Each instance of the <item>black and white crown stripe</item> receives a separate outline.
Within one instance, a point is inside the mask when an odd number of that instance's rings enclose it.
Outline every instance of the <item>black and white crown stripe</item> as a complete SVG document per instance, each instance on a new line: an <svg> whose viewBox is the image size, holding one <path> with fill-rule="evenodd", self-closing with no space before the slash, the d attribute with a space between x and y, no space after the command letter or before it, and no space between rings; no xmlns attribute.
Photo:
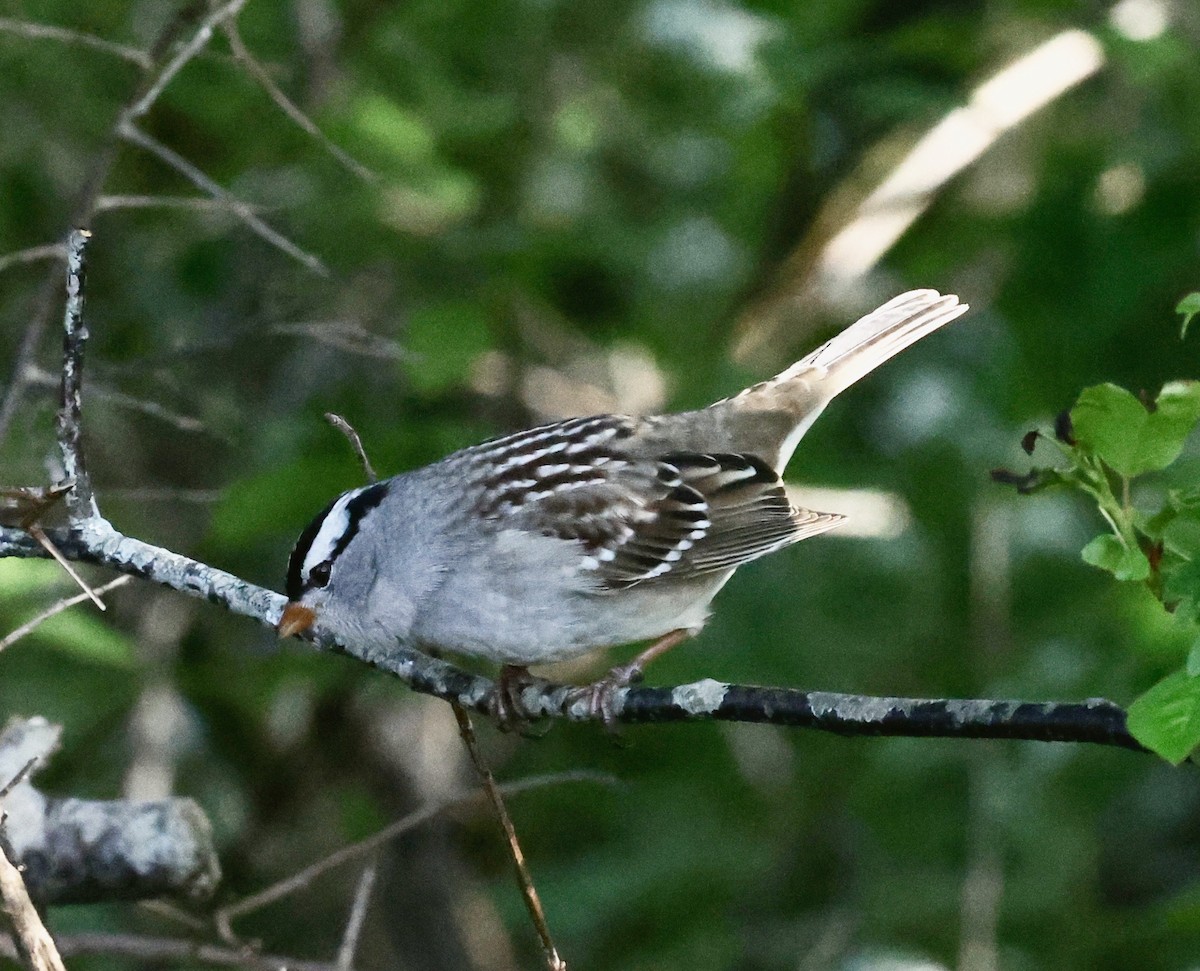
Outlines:
<svg viewBox="0 0 1200 971"><path fill-rule="evenodd" d="M328 567L346 547L357 532L363 517L382 501L387 491L387 482L382 482L344 492L312 521L299 538L290 558L286 591L290 600L298 600L305 590L313 586L323 586L328 580Z"/></svg>

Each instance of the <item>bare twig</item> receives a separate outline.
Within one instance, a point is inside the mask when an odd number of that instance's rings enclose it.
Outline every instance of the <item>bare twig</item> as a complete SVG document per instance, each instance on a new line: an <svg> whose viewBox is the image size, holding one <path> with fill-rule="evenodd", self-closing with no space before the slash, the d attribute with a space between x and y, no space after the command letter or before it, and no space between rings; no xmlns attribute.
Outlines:
<svg viewBox="0 0 1200 971"><path fill-rule="evenodd" d="M246 971L344 971L331 963L256 952L244 947L226 947L183 939L156 937L127 934L79 933L59 937L59 952L68 958L89 955L102 955L151 962L171 967L200 963L220 967L242 968ZM11 959L17 953L10 937L0 936L0 954Z"/></svg>
<svg viewBox="0 0 1200 971"><path fill-rule="evenodd" d="M209 922L167 901L159 899L139 901L138 906L141 910L183 926L194 933L206 933L209 929Z"/></svg>
<svg viewBox="0 0 1200 971"><path fill-rule="evenodd" d="M0 272L13 266L45 260L54 259L58 260L65 259L66 253L65 247L60 243L32 247L0 256Z"/></svg>
<svg viewBox="0 0 1200 971"><path fill-rule="evenodd" d="M526 863L524 854L503 797L491 771L484 758L468 714L459 704L451 704L461 736L503 831L514 865L515 873L527 910L543 948L543 955L548 971L566 971L567 965L560 956L554 943L540 898Z"/></svg>
<svg viewBox="0 0 1200 971"><path fill-rule="evenodd" d="M194 35L165 65L141 97L128 107L122 117L122 124L133 122L147 113L179 71L207 45L216 27L224 21L237 15L248 0L230 0L230 2L214 9L199 25Z"/></svg>
<svg viewBox="0 0 1200 971"><path fill-rule="evenodd" d="M32 39L49 39L73 45L86 47L116 56L132 63L145 70L149 70L153 63L149 54L139 49L119 44L88 34L52 25L14 19L5 17L0 19L0 31Z"/></svg>
<svg viewBox="0 0 1200 971"><path fill-rule="evenodd" d="M362 466L365 476L370 483L378 482L378 476L369 459L364 449L360 436L345 418L334 413L326 413L324 416L327 422L343 434L352 446Z"/></svg>
<svg viewBox="0 0 1200 971"><path fill-rule="evenodd" d="M9 858L10 850L7 845L7 835L4 831L7 813L0 809L0 904L8 916L14 932L14 947L22 962L33 971L65 971L55 944L31 899L20 871ZM19 771L3 785L0 795L0 803L17 787L23 784L41 758L35 755L27 760Z"/></svg>
<svg viewBox="0 0 1200 971"><path fill-rule="evenodd" d="M614 691L614 718L624 724L716 720L802 727L848 736L886 736L1005 739L1050 742L1081 742L1146 751L1128 732L1124 709L1109 700L1093 699L1081 702L1041 702L987 699L931 699L871 696L725 683L708 679L664 688L638 685ZM272 627L277 625L287 598L226 572L118 532L101 519L69 531L56 531L52 538L66 557L107 566L200 598ZM348 655L399 678L415 690L461 704L469 710L485 714L492 710L495 682L397 643L385 651L339 642L335 634L316 627L310 637L320 649ZM597 718L585 701L572 700L572 686L541 682L522 689L521 705L531 716L593 722ZM39 545L20 530L0 526L0 558L46 555Z"/></svg>
<svg viewBox="0 0 1200 971"><path fill-rule="evenodd" d="M133 577L122 575L92 591L91 590L59 601L27 622L0 639L0 651L2 651L31 632L47 620L68 609L91 598L97 598L129 582Z"/></svg>
<svg viewBox="0 0 1200 971"><path fill-rule="evenodd" d="M20 872L10 860L0 839L0 899L13 927L15 949L22 962L32 971L66 971L53 939L47 930L31 900Z"/></svg>
<svg viewBox="0 0 1200 971"><path fill-rule="evenodd" d="M121 137L151 153L203 191L226 204L233 213L259 237L295 259L320 276L329 276L329 270L319 258L305 251L262 220L255 211L254 207L242 201L221 186L185 158L143 132L131 120L125 119L120 125L118 131Z"/></svg>
<svg viewBox="0 0 1200 971"><path fill-rule="evenodd" d="M28 759L12 778L7 781L0 790L0 804L7 797L12 790L23 783L30 775L40 760L40 756L35 756Z"/></svg>
<svg viewBox="0 0 1200 971"><path fill-rule="evenodd" d="M236 217L237 213L224 201L206 196L127 195L103 195L96 200L94 211L98 213L112 210L162 208L225 212ZM263 207L246 203L251 210L260 211Z"/></svg>
<svg viewBox="0 0 1200 971"><path fill-rule="evenodd" d="M89 599L102 611L108 609L100 597L79 574L68 560L64 557L55 544L38 524L32 523L25 527L26 532L39 543L68 575L83 591L82 597Z"/></svg>
<svg viewBox="0 0 1200 971"><path fill-rule="evenodd" d="M275 324L269 328L269 333L287 336L303 336L341 351L384 360L405 360L409 355L397 341L371 333L356 321L341 321L335 320Z"/></svg>
<svg viewBox="0 0 1200 971"><path fill-rule="evenodd" d="M370 855L385 843L427 822L446 810L477 800L482 793L473 790L430 803L410 813L369 837L338 850L285 879L251 896L217 911L214 918L218 932L225 942L236 942L237 938L232 929L232 921L246 914L258 910L306 887L323 874L350 861ZM612 777L587 770L532 777L500 786L501 793L509 797L542 787L572 782L612 784Z"/></svg>
<svg viewBox="0 0 1200 971"><path fill-rule="evenodd" d="M340 971L350 971L353 965L354 959L374 884L376 880L378 865L377 860L371 860L364 868L360 876L342 940L337 953L336 966Z"/></svg>
<svg viewBox="0 0 1200 971"><path fill-rule="evenodd" d="M90 597L102 611L106 607L61 553L40 525L41 518L72 489L70 482L51 488L0 488L0 524L16 526L36 540L84 592L85 596Z"/></svg>
<svg viewBox="0 0 1200 971"><path fill-rule="evenodd" d="M94 214L95 202L102 190L115 159L121 125L127 120L131 106L142 104L145 100L145 92L155 89L164 90L151 70L172 48L177 37L193 17L194 4L181 4L175 16L168 20L150 48L147 58L148 65L127 106L119 113L100 150L86 171L83 186L68 221L67 226L88 226ZM47 276L40 290L13 365L9 384L0 403L0 442L5 439L27 386L27 373L34 362L59 289L58 273ZM174 65L177 73L176 59L172 58L168 66Z"/></svg>
<svg viewBox="0 0 1200 971"><path fill-rule="evenodd" d="M173 411L154 401L140 398L129 394L93 384L90 389L90 393L94 400L107 401L117 406L141 413L170 425L180 431L195 434L214 434L200 419ZM29 373L29 384L34 385L50 386L59 383L49 373L37 368L32 368Z"/></svg>
<svg viewBox="0 0 1200 971"><path fill-rule="evenodd" d="M278 87L266 69L247 47L234 21L229 19L223 26L234 57L259 83L274 103L298 126L317 141L341 164L349 171L362 180L375 183L379 177L330 140L308 116Z"/></svg>

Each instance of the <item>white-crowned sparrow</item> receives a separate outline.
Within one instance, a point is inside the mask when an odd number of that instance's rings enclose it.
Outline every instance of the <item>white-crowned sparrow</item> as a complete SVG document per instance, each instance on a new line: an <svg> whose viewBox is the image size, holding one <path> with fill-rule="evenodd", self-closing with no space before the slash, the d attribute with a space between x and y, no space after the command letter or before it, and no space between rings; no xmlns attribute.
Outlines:
<svg viewBox="0 0 1200 971"><path fill-rule="evenodd" d="M288 604L278 627L282 637L304 631L316 622L345 642L384 649L398 643L430 651L461 653L517 667L574 657L595 648L662 638L638 663L615 671L621 680L637 674L643 661L703 626L711 600L739 565L839 525L843 516L792 507L779 477L804 433L833 397L897 353L967 311L955 296L914 289L886 303L780 374L702 410L651 417L604 415L555 422L459 451L431 465L341 494L303 531L290 558L287 583Z"/></svg>

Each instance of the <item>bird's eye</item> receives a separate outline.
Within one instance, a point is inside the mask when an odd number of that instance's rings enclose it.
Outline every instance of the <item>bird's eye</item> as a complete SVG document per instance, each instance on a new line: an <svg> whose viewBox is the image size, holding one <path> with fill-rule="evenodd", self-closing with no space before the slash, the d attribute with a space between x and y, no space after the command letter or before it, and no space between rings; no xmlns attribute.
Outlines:
<svg viewBox="0 0 1200 971"><path fill-rule="evenodd" d="M309 574L308 580L310 585L314 587L323 588L329 583L331 572L332 561L327 559L313 567Z"/></svg>

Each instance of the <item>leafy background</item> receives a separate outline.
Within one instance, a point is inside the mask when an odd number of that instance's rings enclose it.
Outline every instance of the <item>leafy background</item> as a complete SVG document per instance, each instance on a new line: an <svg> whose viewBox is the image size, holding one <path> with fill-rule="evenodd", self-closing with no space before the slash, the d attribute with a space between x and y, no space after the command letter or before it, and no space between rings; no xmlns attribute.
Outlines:
<svg viewBox="0 0 1200 971"><path fill-rule="evenodd" d="M1195 339L1181 344L1173 308L1200 276L1200 12L1166 0L895 4L850 0L805 4L664 0L566 4L528 0L383 4L252 0L237 20L246 45L333 142L379 176L365 181L289 121L219 36L166 89L140 127L193 163L331 270L324 278L255 235L225 207L134 206L111 197L92 222L88 450L103 510L121 529L279 588L290 543L311 514L360 475L345 444L320 418L331 409L351 419L380 469L395 472L550 413L702 404L783 366L858 313L911 285L958 292L975 308L966 320L909 352L838 402L807 438L789 473L800 484L884 490L908 504L908 525L898 537L816 540L740 571L702 638L654 666L660 684L704 677L876 694L1131 700L1184 663L1193 639L1140 583L1117 584L1079 557L1104 524L1094 507L1063 491L1022 497L989 481L989 468L1027 464L1018 443L1100 381L1154 394L1167 379L1196 377ZM484 744L503 779L588 767L612 775L616 785L561 784L514 800L513 811L562 951L576 968L1193 968L1200 949L1200 800L1192 771L1121 751L1030 744L842 739L754 726L630 728L616 745L593 726L558 726L538 741L487 733ZM78 796L192 794L213 817L225 873L223 900L250 893L417 805L472 783L448 711L347 660L312 655L205 605L135 583L114 594L111 613L68 612L0 655L0 712L41 713L66 725L65 746L45 785ZM767 294L806 295L818 241L918 138L1008 60L1071 27L1089 30L1104 44L1104 68L1003 137L947 188L877 268L770 328L752 310ZM24 35L0 21L0 256L60 240L140 70L112 53ZM492 819L478 807L449 812L384 855L359 967L532 968L539 958ZM238 925L273 951L324 958L335 951L356 876L345 872ZM99 0L90 4L3 3L4 17L50 23L144 50L182 12L185 38L206 8ZM4 484L41 483L52 448L53 390L35 379L0 446ZM7 263L0 288L1 380L57 266ZM118 139L105 196L197 196L197 188L150 154ZM69 589L47 564L0 562L0 631L14 627ZM176 931L163 917L119 906L55 910L55 930ZM1194 447L1145 488L1151 499L1196 485L1200 456ZM52 374L56 342L47 334L36 363Z"/></svg>

